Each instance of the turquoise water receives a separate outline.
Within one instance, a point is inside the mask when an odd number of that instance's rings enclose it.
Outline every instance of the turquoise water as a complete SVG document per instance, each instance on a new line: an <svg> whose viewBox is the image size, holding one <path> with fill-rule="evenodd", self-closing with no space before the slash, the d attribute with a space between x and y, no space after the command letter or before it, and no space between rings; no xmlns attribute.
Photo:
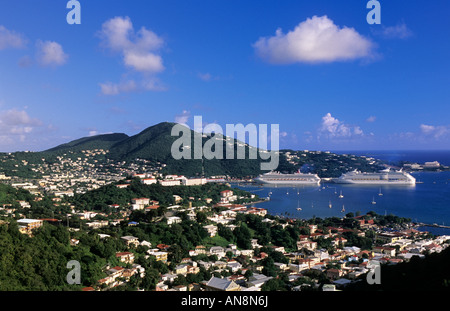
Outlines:
<svg viewBox="0 0 450 311"><path fill-rule="evenodd" d="M372 211L382 215L387 214L410 218L414 221L430 224L436 223L440 225L450 225L450 172L428 172L412 173L418 182L415 186L401 186L387 185L383 186L357 185L350 185L327 183L318 186L280 187L266 186L265 187L238 185L239 188L249 191L261 197L268 197L271 191L270 201L257 204L257 206L267 209L270 214L286 216L294 218L309 219L315 216L322 218L337 216L341 217L349 212L363 214ZM338 198L342 191L343 198ZM341 212L344 206L346 212ZM331 201L332 208L328 207ZM377 204L372 204L373 199ZM301 211L296 210L300 207Z"/></svg>

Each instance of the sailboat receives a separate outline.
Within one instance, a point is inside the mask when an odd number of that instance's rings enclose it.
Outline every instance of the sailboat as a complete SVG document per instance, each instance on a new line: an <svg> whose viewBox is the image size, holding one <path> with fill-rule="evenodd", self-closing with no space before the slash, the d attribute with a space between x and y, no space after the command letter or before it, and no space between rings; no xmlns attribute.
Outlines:
<svg viewBox="0 0 450 311"><path fill-rule="evenodd" d="M376 202L373 197L372 204L375 205L376 203Z"/></svg>
<svg viewBox="0 0 450 311"><path fill-rule="evenodd" d="M343 206L341 212L345 212L345 208L343 204Z"/></svg>
<svg viewBox="0 0 450 311"><path fill-rule="evenodd" d="M298 200L298 205L297 210L299 211L303 210L299 207L299 202Z"/></svg>
<svg viewBox="0 0 450 311"><path fill-rule="evenodd" d="M329 208L332 208L332 204L330 200L329 203Z"/></svg>
<svg viewBox="0 0 450 311"><path fill-rule="evenodd" d="M342 193L342 189L340 192L339 198L343 198L344 197Z"/></svg>
<svg viewBox="0 0 450 311"><path fill-rule="evenodd" d="M381 196L383 196L383 193L381 191L381 187L378 195Z"/></svg>

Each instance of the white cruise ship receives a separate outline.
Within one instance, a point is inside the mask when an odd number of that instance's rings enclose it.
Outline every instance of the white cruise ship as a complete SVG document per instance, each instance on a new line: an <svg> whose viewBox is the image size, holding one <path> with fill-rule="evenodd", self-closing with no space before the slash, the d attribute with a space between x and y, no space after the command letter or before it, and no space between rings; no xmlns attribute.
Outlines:
<svg viewBox="0 0 450 311"><path fill-rule="evenodd" d="M338 178L333 179L334 183L347 184L372 184L383 185L387 184L408 185L413 185L416 183L416 179L407 172L399 171L391 171L390 169L386 169L375 173L369 173L361 172L356 170L343 174Z"/></svg>
<svg viewBox="0 0 450 311"><path fill-rule="evenodd" d="M293 185L302 184L319 184L321 179L319 178L317 174L309 174L311 173L306 174L298 172L291 174L284 174L277 172L269 172L264 174L263 174L254 179L257 182L265 184L279 184L290 185L295 184Z"/></svg>

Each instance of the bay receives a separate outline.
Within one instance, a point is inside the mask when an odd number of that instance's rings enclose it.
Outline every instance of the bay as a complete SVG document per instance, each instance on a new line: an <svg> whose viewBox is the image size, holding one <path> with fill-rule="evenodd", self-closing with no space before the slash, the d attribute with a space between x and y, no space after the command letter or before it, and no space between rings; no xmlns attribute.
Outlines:
<svg viewBox="0 0 450 311"><path fill-rule="evenodd" d="M355 185L324 183L319 186L300 186L296 187L288 186L279 187L247 185L241 184L235 186L253 193L261 197L271 197L268 202L258 203L257 206L264 208L271 214L295 218L308 219L315 217L325 218L330 217L343 217L346 213L363 214L372 211L382 215L392 214L397 216L409 218L413 221L429 224L450 225L450 171L442 172L426 172L412 173L418 182L415 186L373 185ZM343 198L338 197L342 192Z"/></svg>

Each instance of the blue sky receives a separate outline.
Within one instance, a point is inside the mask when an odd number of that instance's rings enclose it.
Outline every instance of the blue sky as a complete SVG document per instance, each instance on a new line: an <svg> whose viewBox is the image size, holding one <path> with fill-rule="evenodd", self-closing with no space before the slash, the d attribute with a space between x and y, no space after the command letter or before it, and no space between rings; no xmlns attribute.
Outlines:
<svg viewBox="0 0 450 311"><path fill-rule="evenodd" d="M66 0L14 1L0 0L0 151L32 150L40 151L77 138L104 133L119 132L133 135L152 125L165 121L186 123L193 128L193 116L202 116L204 123L231 124L280 124L280 148L319 150L449 149L450 144L450 77L450 17L450 4L446 1L419 1L381 0L381 25L367 24L366 1L174 1L117 1L81 0L81 25L69 25L66 21Z"/></svg>

